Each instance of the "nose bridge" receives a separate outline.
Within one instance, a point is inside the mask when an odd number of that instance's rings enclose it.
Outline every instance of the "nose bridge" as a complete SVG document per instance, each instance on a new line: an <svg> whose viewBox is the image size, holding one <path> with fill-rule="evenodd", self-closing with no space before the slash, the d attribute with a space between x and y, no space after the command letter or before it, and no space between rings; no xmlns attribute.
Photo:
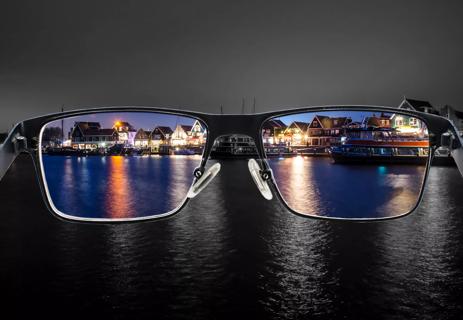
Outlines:
<svg viewBox="0 0 463 320"><path fill-rule="evenodd" d="M232 134L241 134L249 136L255 140L258 140L258 131L260 124L260 117L251 115L215 115L210 118L208 122L209 132L213 140L220 136Z"/></svg>

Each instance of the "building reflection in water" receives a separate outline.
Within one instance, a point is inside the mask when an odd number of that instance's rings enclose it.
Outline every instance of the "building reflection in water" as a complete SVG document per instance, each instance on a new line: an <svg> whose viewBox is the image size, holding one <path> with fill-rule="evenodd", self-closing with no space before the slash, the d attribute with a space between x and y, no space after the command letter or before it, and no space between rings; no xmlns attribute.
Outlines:
<svg viewBox="0 0 463 320"><path fill-rule="evenodd" d="M62 157L58 156L44 157L44 167L46 174L47 183L53 203L62 212L72 216L90 218L125 218L150 216L169 212L180 206L185 198L193 180L193 172L201 160L201 156L185 156L166 156L126 157L122 156L92 157Z"/></svg>
<svg viewBox="0 0 463 320"><path fill-rule="evenodd" d="M320 191L313 175L312 162L307 161L301 156L296 156L298 157L284 159L282 165L285 166L284 172L279 173L282 179L278 179L279 187L281 182L280 191L285 195L284 199L289 203L292 208L298 211L316 215L318 213L323 209L319 200L321 199Z"/></svg>
<svg viewBox="0 0 463 320"><path fill-rule="evenodd" d="M279 159L269 159L269 164L273 171L280 192L291 209L303 214L347 218L371 218L405 214L414 208L418 201L426 170L426 166L410 165L391 165L387 166L375 165L359 165L333 164L329 158L321 157L299 157Z"/></svg>
<svg viewBox="0 0 463 320"><path fill-rule="evenodd" d="M108 175L106 184L105 211L110 215L106 218L128 218L133 216L133 196L127 170L127 164L123 156L114 156L110 157L107 165L109 165Z"/></svg>

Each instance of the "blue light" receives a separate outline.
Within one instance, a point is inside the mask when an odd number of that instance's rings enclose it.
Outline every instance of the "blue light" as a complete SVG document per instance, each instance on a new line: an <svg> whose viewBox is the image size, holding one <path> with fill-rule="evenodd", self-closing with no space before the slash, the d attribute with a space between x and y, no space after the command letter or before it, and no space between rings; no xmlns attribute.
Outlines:
<svg viewBox="0 0 463 320"><path fill-rule="evenodd" d="M382 174L386 174L387 172L387 168L384 166L379 166L378 169L379 173Z"/></svg>

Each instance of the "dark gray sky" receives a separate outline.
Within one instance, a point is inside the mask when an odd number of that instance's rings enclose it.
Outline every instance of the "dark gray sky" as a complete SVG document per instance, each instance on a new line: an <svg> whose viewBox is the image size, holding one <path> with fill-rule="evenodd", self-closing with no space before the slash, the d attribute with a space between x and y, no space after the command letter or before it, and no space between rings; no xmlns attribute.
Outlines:
<svg viewBox="0 0 463 320"><path fill-rule="evenodd" d="M267 1L256 2L246 1L113 1L60 1L20 1L2 2L0 13L0 132L8 129L12 123L33 116L58 111L63 103L67 108L82 106L131 105L175 106L194 110L218 112L221 103L226 113L240 112L242 96L246 98L249 110L254 96L257 100L257 111L273 110L286 106L333 104L353 104L398 105L404 95L413 98L429 100L440 108L444 103L463 108L463 5L455 1L319 1L315 2Z"/></svg>

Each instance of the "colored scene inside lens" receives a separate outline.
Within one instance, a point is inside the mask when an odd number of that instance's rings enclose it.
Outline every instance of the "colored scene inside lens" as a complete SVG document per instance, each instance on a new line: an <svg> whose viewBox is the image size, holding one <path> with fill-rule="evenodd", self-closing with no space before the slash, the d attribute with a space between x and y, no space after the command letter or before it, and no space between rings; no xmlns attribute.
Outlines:
<svg viewBox="0 0 463 320"><path fill-rule="evenodd" d="M262 135L267 157L281 195L291 209L301 214L341 218L382 218L402 215L411 211L418 203L425 176L429 155L429 142L427 126L420 119L405 114L365 111L321 111L283 116L266 121L263 127Z"/></svg>
<svg viewBox="0 0 463 320"><path fill-rule="evenodd" d="M160 215L171 212L183 204L193 179L193 171L200 163L204 146L207 136L206 128L202 122L189 117L158 113L138 112L119 112L115 113L98 113L73 117L57 120L47 124L43 129L41 139L41 155L44 178L52 205L62 214L78 218L128 219Z"/></svg>

